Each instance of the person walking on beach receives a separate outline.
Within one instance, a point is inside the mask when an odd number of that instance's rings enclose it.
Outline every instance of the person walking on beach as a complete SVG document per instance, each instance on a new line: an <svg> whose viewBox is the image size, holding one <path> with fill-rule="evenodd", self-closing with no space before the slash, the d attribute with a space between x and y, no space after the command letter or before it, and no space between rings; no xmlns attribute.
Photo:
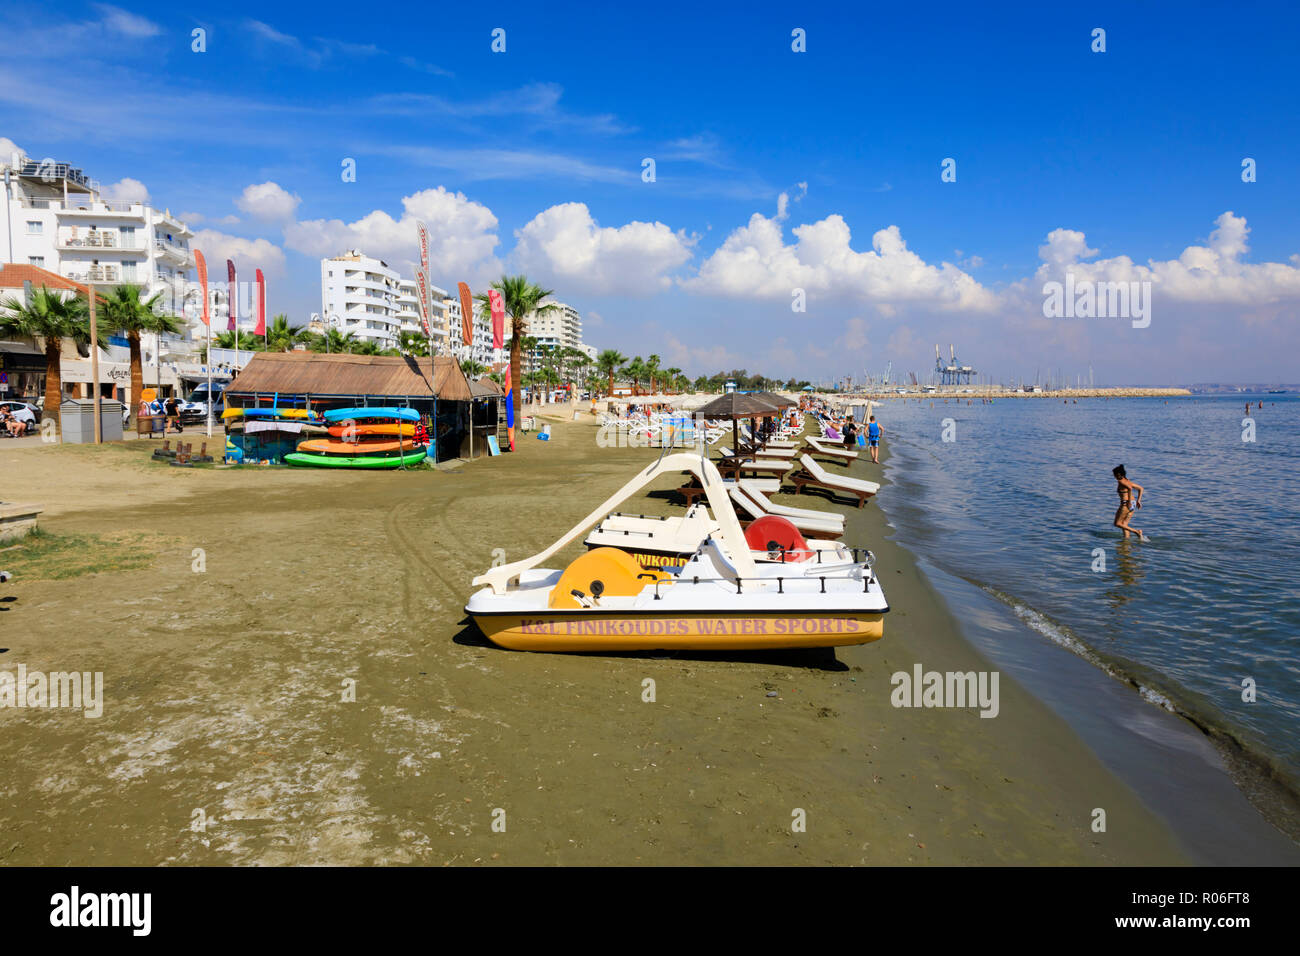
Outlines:
<svg viewBox="0 0 1300 956"><path fill-rule="evenodd" d="M167 422L168 428L174 423L176 431L178 434L183 432L179 411L179 404L175 396L171 396L167 398L165 405Z"/></svg>
<svg viewBox="0 0 1300 956"><path fill-rule="evenodd" d="M1133 511L1142 507L1142 499L1144 488L1126 477L1125 465L1121 464L1115 467L1112 472L1117 481L1117 491L1120 501L1119 506L1114 518L1114 526L1122 530L1124 539L1130 538L1130 533L1135 533L1142 540L1148 540L1141 529L1132 527L1129 523Z"/></svg>
<svg viewBox="0 0 1300 956"><path fill-rule="evenodd" d="M878 464L879 443L883 430L876 420L873 414L869 420L867 437L870 450L872 463Z"/></svg>

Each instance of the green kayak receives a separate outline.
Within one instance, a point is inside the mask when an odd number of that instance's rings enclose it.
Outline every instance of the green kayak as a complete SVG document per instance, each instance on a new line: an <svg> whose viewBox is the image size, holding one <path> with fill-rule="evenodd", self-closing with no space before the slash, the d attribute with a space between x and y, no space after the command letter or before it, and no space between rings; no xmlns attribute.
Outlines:
<svg viewBox="0 0 1300 956"><path fill-rule="evenodd" d="M398 456L367 456L347 457L295 452L285 455L283 460L290 465L309 467L349 468L392 469L403 465L410 466L418 464L426 458L426 451L422 449L416 452Z"/></svg>

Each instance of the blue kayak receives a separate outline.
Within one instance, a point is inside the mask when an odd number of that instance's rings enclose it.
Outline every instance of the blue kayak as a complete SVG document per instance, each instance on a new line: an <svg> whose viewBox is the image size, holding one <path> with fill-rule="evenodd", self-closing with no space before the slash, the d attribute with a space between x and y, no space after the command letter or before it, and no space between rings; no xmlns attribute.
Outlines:
<svg viewBox="0 0 1300 956"><path fill-rule="evenodd" d="M323 417L328 422L379 420L414 422L419 421L420 417L419 413L413 409L404 407L359 407L361 408L338 409L326 411Z"/></svg>

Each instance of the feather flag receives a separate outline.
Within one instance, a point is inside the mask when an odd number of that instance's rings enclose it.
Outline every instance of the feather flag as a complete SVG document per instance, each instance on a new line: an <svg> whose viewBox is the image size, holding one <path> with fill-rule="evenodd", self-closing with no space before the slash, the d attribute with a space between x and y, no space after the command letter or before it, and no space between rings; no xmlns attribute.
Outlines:
<svg viewBox="0 0 1300 956"><path fill-rule="evenodd" d="M417 226L420 254L420 268L417 272L417 296L421 309L421 319L426 336L431 336L429 315L431 308L431 299L430 284L428 278L430 271L428 226L421 220L417 220Z"/></svg>
<svg viewBox="0 0 1300 956"><path fill-rule="evenodd" d="M490 290L488 294L491 313L493 341L493 348L499 350L503 348L504 342L504 304L502 294L497 290Z"/></svg>
<svg viewBox="0 0 1300 956"><path fill-rule="evenodd" d="M228 308L228 320L227 331L235 331L237 327L237 314L238 288L236 276L236 269L232 259L227 259L228 275L228 290L227 294Z"/></svg>
<svg viewBox="0 0 1300 956"><path fill-rule="evenodd" d="M263 272L260 268L255 271L256 281L256 325L254 331L254 335L266 336L266 288Z"/></svg>
<svg viewBox="0 0 1300 956"><path fill-rule="evenodd" d="M201 318L205 326L210 326L210 321L208 287L208 276L205 258L200 250L195 249L194 253L197 273L200 285L202 297L202 307Z"/></svg>
<svg viewBox="0 0 1300 956"><path fill-rule="evenodd" d="M428 316L429 310L429 300L427 274L421 268L417 273L417 303L424 332L427 337L431 335Z"/></svg>
<svg viewBox="0 0 1300 956"><path fill-rule="evenodd" d="M458 286L462 315L462 323L463 343L468 346L472 344L473 334L473 302L469 286L461 281Z"/></svg>
<svg viewBox="0 0 1300 956"><path fill-rule="evenodd" d="M504 385L506 408L506 415L508 439L508 444L511 451L515 451L514 426L514 413L512 389L511 366L507 363L505 370Z"/></svg>

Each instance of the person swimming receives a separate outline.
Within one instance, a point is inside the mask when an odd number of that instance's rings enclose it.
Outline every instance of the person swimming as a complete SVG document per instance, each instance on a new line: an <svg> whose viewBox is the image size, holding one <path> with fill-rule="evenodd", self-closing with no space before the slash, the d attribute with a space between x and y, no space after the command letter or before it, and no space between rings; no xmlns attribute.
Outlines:
<svg viewBox="0 0 1300 956"><path fill-rule="evenodd" d="M1132 512L1142 507L1143 486L1127 478L1125 467L1122 463L1111 470L1117 481L1117 491L1120 503L1114 518L1114 526L1122 530L1124 539L1128 539L1131 533L1135 533L1142 540L1149 540L1141 529L1132 527L1130 523Z"/></svg>

